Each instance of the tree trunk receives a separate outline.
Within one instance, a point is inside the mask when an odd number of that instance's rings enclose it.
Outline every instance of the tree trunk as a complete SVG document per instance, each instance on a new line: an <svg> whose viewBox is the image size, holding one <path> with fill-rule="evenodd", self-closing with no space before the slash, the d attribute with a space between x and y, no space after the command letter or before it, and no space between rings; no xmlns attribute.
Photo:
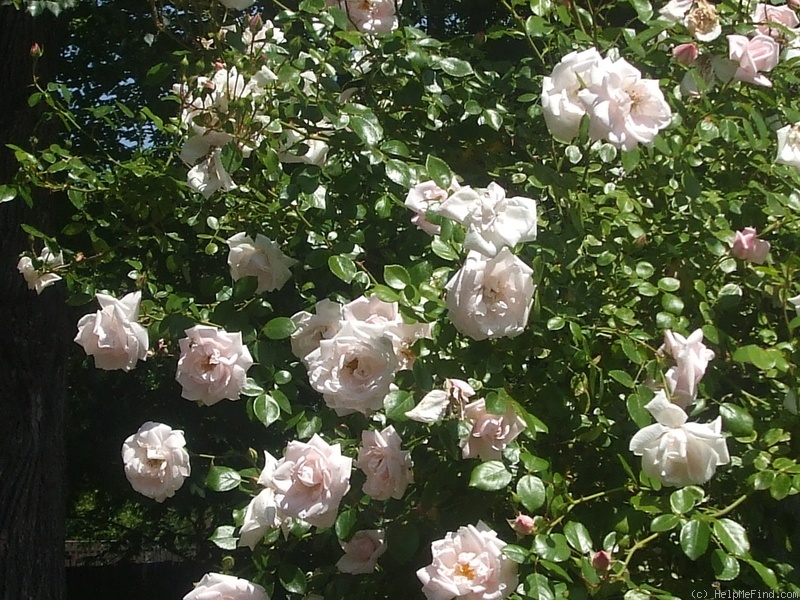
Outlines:
<svg viewBox="0 0 800 600"><path fill-rule="evenodd" d="M51 600L64 598L64 493L65 469L64 438L64 407L66 395L65 360L70 330L66 322L65 292L62 284L46 289L40 297L30 290L16 268L20 252L31 249L31 242L20 228L20 223L29 223L44 231L49 231L47 202L55 199L35 194L36 202L32 211L19 198L0 205L0 379L0 600ZM36 41L46 52L37 69L47 81L48 69L57 61L59 30L65 26L65 17L57 20L47 15L33 19L24 12L0 6L0 118L0 184L10 182L17 167L12 153L5 146L10 143L28 147L39 117L27 104L32 78L31 46ZM47 135L37 130L40 145ZM40 240L35 251L42 250Z"/></svg>

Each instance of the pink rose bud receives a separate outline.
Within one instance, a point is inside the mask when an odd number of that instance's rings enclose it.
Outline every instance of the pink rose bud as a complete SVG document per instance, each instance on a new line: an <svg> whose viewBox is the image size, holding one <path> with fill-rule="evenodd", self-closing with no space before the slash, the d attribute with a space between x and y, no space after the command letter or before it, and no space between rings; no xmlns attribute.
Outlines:
<svg viewBox="0 0 800 600"><path fill-rule="evenodd" d="M604 550L597 552L593 553L591 557L591 564L596 570L601 571L606 571L610 568L612 561L610 553Z"/></svg>
<svg viewBox="0 0 800 600"><path fill-rule="evenodd" d="M796 8L800 7L800 0L788 0L787 4L792 7Z"/></svg>
<svg viewBox="0 0 800 600"><path fill-rule="evenodd" d="M223 62L219 61L215 61L214 63L214 67L215 71L219 71L225 69L225 65Z"/></svg>
<svg viewBox="0 0 800 600"><path fill-rule="evenodd" d="M696 44L692 43L686 43L675 46L672 50L673 57L680 63L687 66L693 64L699 55L699 51Z"/></svg>
<svg viewBox="0 0 800 600"><path fill-rule="evenodd" d="M530 535L534 531L535 525L534 520L530 515L520 514L514 519L512 527L517 533L523 536Z"/></svg>
<svg viewBox="0 0 800 600"><path fill-rule="evenodd" d="M250 17L248 25L252 33L258 32L263 26L263 20L260 13L258 13Z"/></svg>
<svg viewBox="0 0 800 600"><path fill-rule="evenodd" d="M43 51L39 44L35 43L31 46L30 51L30 55L34 58L39 58L43 55Z"/></svg>
<svg viewBox="0 0 800 600"><path fill-rule="evenodd" d="M736 233L731 252L734 257L757 264L763 264L770 250L770 243L764 240L758 239L756 229L749 227Z"/></svg>

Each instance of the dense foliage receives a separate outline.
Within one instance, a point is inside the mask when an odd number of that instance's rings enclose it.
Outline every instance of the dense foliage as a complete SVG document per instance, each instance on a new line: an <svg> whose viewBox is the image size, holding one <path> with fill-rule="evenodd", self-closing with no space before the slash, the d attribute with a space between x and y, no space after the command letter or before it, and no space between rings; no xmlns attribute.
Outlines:
<svg viewBox="0 0 800 600"><path fill-rule="evenodd" d="M143 40L128 39L104 62L78 70L99 21L73 19L78 42L67 54L69 80L38 83L30 102L46 104L65 129L60 145L18 148L19 182L2 190L2 200L29 201L31 185L65 192L64 206L42 207L66 215L61 231L26 229L32 240L30 269L61 275L84 319L79 341L97 366L136 373L102 373L104 385L122 395L136 375L159 400L126 404L115 451L146 420L183 430L192 460L188 484L150 493L142 482L133 487L167 505L190 493L204 503L226 569L275 593L392 598L419 594L432 543L457 533L502 552L495 570L518 569L517 597L685 598L720 581L724 588L800 591L798 509L798 315L790 300L799 294L800 135L784 126L798 122L796 58L785 55L775 66L754 50L742 61L730 48L756 40L771 52L791 50L796 24L781 21L756 36L752 6L726 1L715 6L723 36L713 37L715 11L700 0L675 22L647 3L503 2L488 8L446 3L447 17L410 2L401 7L398 27L364 26L353 17L356 3L307 0L292 8L276 3L233 11L217 2L154 4ZM286 466L307 460L309 450L331 479L324 511L285 512L296 483ZM541 95L559 85L556 67L572 52L595 48L570 101L582 112L565 127ZM388 493L371 479L366 442L393 448L394 469L412 471ZM336 566L347 543L386 547L368 575ZM124 468L146 470L150 459L188 474L179 449L166 456L130 451ZM620 89L634 106L647 91L647 124L614 121ZM504 430L493 449L479 444L475 423ZM714 465L667 473L686 451ZM138 432L154 447L181 436L152 428ZM630 441L648 426L662 436L659 441ZM473 582L476 567L457 563L455 575ZM108 20L113 1L87 12ZM321 327L311 345L299 351L311 326ZM685 409L686 426L663 415ZM225 366L223 383L204 378ZM411 413L424 397L435 409ZM613 87L603 68L623 74ZM480 522L508 544L497 544Z"/></svg>

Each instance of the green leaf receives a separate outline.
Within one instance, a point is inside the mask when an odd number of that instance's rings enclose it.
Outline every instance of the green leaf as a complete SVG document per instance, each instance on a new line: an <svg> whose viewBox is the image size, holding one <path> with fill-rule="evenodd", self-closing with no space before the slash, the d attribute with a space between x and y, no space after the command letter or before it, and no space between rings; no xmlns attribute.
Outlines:
<svg viewBox="0 0 800 600"><path fill-rule="evenodd" d="M512 476L506 469L501 461L487 461L475 467L471 473L469 485L485 491L496 491L504 488L511 482Z"/></svg>
<svg viewBox="0 0 800 600"><path fill-rule="evenodd" d="M502 549L502 553L514 562L520 564L524 564L528 557L528 551L524 548L520 546L512 544L508 544Z"/></svg>
<svg viewBox="0 0 800 600"><path fill-rule="evenodd" d="M516 490L522 504L528 511L534 511L541 507L544 503L546 498L546 493L543 481L538 477L531 475L526 475L519 480Z"/></svg>
<svg viewBox="0 0 800 600"><path fill-rule="evenodd" d="M770 486L770 493L773 498L777 500L781 500L787 496L791 490L792 486L792 478L788 475L784 473L779 473Z"/></svg>
<svg viewBox="0 0 800 600"><path fill-rule="evenodd" d="M238 487L241 482L241 477L239 473L232 468L221 466L212 466L210 469L206 479L206 486L215 491L222 492L231 490Z"/></svg>
<svg viewBox="0 0 800 600"><path fill-rule="evenodd" d="M451 57L447 57L439 60L438 65L443 71L452 76L457 77L464 77L473 74L473 70L469 62L459 59Z"/></svg>
<svg viewBox="0 0 800 600"><path fill-rule="evenodd" d="M747 345L737 349L732 356L734 361L752 364L760 369L765 371L774 368L776 363L775 356L756 345Z"/></svg>
<svg viewBox="0 0 800 600"><path fill-rule="evenodd" d="M556 534L548 535L540 534L535 537L533 547L533 551L543 559L555 562L562 562L570 558L571 553L565 536L561 534Z"/></svg>
<svg viewBox="0 0 800 600"><path fill-rule="evenodd" d="M238 538L234 535L235 527L233 526L222 526L217 527L209 539L211 541L220 548L226 550L235 550L237 547Z"/></svg>
<svg viewBox="0 0 800 600"><path fill-rule="evenodd" d="M431 249L435 255L445 260L452 261L459 259L458 253L447 243L441 240L440 236L435 236L431 244Z"/></svg>
<svg viewBox="0 0 800 600"><path fill-rule="evenodd" d="M278 317L270 320L264 327L262 331L269 339L284 339L291 336L297 328L294 322L289 317Z"/></svg>
<svg viewBox="0 0 800 600"><path fill-rule="evenodd" d="M502 415L506 413L508 409L508 405L503 398L503 394L495 392L491 392L486 395L485 401L486 413L497 415Z"/></svg>
<svg viewBox="0 0 800 600"><path fill-rule="evenodd" d="M678 279L671 277L663 277L658 282L658 287L661 291L666 292L673 292L677 291L680 287L680 282Z"/></svg>
<svg viewBox="0 0 800 600"><path fill-rule="evenodd" d="M631 388L635 387L635 382L627 372L619 370L613 370L608 373L610 377L620 383L626 387Z"/></svg>
<svg viewBox="0 0 800 600"><path fill-rule="evenodd" d="M349 284L356 275L357 269L355 263L348 257L341 255L336 255L329 257L328 264L331 271L335 276Z"/></svg>
<svg viewBox="0 0 800 600"><path fill-rule="evenodd" d="M335 524L335 531L338 538L343 540L349 537L357 520L357 511L351 508L341 512L336 519Z"/></svg>
<svg viewBox="0 0 800 600"><path fill-rule="evenodd" d="M713 532L715 536L729 552L735 556L744 556L748 553L750 546L745 529L740 524L730 519L724 518L716 521L713 526Z"/></svg>
<svg viewBox="0 0 800 600"><path fill-rule="evenodd" d="M278 420L280 416L280 407L277 402L272 396L265 394L260 394L254 401L253 406L253 410L256 417L266 428L274 422Z"/></svg>
<svg viewBox="0 0 800 600"><path fill-rule="evenodd" d="M702 501L705 495L704 491L700 488L696 486L687 486L672 493L670 497L670 504L673 511L677 514L683 514L689 511L696 505Z"/></svg>
<svg viewBox="0 0 800 600"><path fill-rule="evenodd" d="M565 326L566 320L560 316L556 316L549 319L546 324L547 329L551 331L556 331L561 329Z"/></svg>
<svg viewBox="0 0 800 600"><path fill-rule="evenodd" d="M587 554L593 550L593 546L590 534L586 528L582 523L570 521L564 527L564 534L569 544L576 550L583 554Z"/></svg>
<svg viewBox="0 0 800 600"><path fill-rule="evenodd" d="M255 397L259 395L265 393L263 389L252 377L247 377L241 391L241 395L249 397Z"/></svg>
<svg viewBox="0 0 800 600"><path fill-rule="evenodd" d="M415 405L413 395L406 391L399 390L389 392L384 398L383 405L386 412L387 419L395 421L407 421L405 413L413 409Z"/></svg>
<svg viewBox="0 0 800 600"><path fill-rule="evenodd" d="M446 189L451 185L452 179L452 173L448 165L442 160L432 155L428 155L426 161L425 167L429 177L442 189Z"/></svg>
<svg viewBox="0 0 800 600"><path fill-rule="evenodd" d="M388 265L384 267L384 280L389 287L400 290L411 284L411 278L407 270L403 266L397 265Z"/></svg>
<svg viewBox="0 0 800 600"><path fill-rule="evenodd" d="M639 20L645 23L649 21L653 15L653 8L648 0L629 0L630 4L636 11Z"/></svg>
<svg viewBox="0 0 800 600"><path fill-rule="evenodd" d="M414 178L413 169L409 167L406 163L397 159L388 159L384 165L385 171L388 178L395 183L406 189L411 188L413 183Z"/></svg>
<svg viewBox="0 0 800 600"><path fill-rule="evenodd" d="M665 514L657 516L653 519L650 525L651 532L662 532L671 530L680 524L680 517L674 514Z"/></svg>
<svg viewBox="0 0 800 600"><path fill-rule="evenodd" d="M13 200L17 195L17 191L16 187L8 185L0 185L0 203L4 203Z"/></svg>
<svg viewBox="0 0 800 600"><path fill-rule="evenodd" d="M305 593L307 583L305 575L302 570L295 566L285 562L278 568L278 577L281 584L285 590L292 593L301 594Z"/></svg>
<svg viewBox="0 0 800 600"><path fill-rule="evenodd" d="M756 572L765 584L772 589L775 590L779 589L779 584L774 571L761 563L753 559L744 559Z"/></svg>
<svg viewBox="0 0 800 600"><path fill-rule="evenodd" d="M731 581L738 577L740 570L739 564L736 558L730 556L720 549L715 549L711 554L711 564L716 578L723 581Z"/></svg>
<svg viewBox="0 0 800 600"><path fill-rule="evenodd" d="M684 552L691 560L695 560L704 554L707 549L711 531L709 525L704 521L693 519L685 523L682 527L680 533L680 545Z"/></svg>
<svg viewBox="0 0 800 600"><path fill-rule="evenodd" d="M731 432L736 437L743 437L752 434L754 422L753 418L746 409L740 406L728 403L724 403L720 407L719 411L723 421L726 430Z"/></svg>
<svg viewBox="0 0 800 600"><path fill-rule="evenodd" d="M540 573L535 573L530 575L526 578L524 590L525 592L525 597L534 600L554 600L555 597L553 592L549 585L547 577Z"/></svg>
<svg viewBox="0 0 800 600"><path fill-rule="evenodd" d="M367 146L374 146L383 138L383 131L380 125L375 121L371 121L360 115L351 115L349 118L349 125L352 129Z"/></svg>

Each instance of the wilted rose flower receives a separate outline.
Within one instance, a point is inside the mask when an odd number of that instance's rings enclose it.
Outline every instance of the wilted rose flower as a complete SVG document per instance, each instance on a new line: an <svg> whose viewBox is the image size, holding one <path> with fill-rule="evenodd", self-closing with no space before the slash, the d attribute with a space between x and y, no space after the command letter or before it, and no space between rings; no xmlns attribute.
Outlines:
<svg viewBox="0 0 800 600"><path fill-rule="evenodd" d="M326 0L327 6L335 6L346 12L353 28L363 33L385 33L395 30L398 26L395 0ZM397 0L398 7L402 4L401 0Z"/></svg>
<svg viewBox="0 0 800 600"><path fill-rule="evenodd" d="M503 248L494 258L488 259L473 250L468 254L465 264L446 285L447 292L446 301L450 319L458 331L476 340L505 337L514 337L522 333L526 326L535 288L532 279L532 269L507 249Z"/></svg>
<svg viewBox="0 0 800 600"><path fill-rule="evenodd" d="M715 472L717 466L727 464L730 460L725 439L721 432L721 416L709 424L687 423L688 417L682 408L668 401L662 390L644 407L659 421L642 429L634 435L628 448L636 455L642 457L642 470L650 477L657 479L665 486L701 485L711 479Z"/></svg>
<svg viewBox="0 0 800 600"><path fill-rule="evenodd" d="M758 264L763 264L770 250L771 245L768 241L759 239L756 231L753 227L748 227L743 230L736 232L731 252L734 257Z"/></svg>
<svg viewBox="0 0 800 600"><path fill-rule="evenodd" d="M651 145L658 132L668 126L671 120L672 112L661 91L657 80L641 78L641 72L624 59L621 58L613 62L606 59L591 69L588 75L586 88L577 93L590 117L589 126L589 137L594 140L604 139L616 147L631 150L639 144Z"/></svg>
<svg viewBox="0 0 800 600"><path fill-rule="evenodd" d="M288 443L284 456L275 466L271 479L271 486L275 491L275 500L279 509L284 515L299 518L318 527L329 527L334 524L342 497L346 494L350 486L349 482L353 459L342 456L340 444L331 445L315 434L308 443L293 441Z"/></svg>
<svg viewBox="0 0 800 600"><path fill-rule="evenodd" d="M791 165L800 171L800 122L793 125L787 125L777 130L778 146L778 151L775 162L779 164Z"/></svg>
<svg viewBox="0 0 800 600"><path fill-rule="evenodd" d="M586 112L585 106L578 98L579 91L585 87L590 71L603 59L594 47L580 52L574 51L566 55L555 67L551 75L543 79L541 99L546 124L552 136L561 141L569 141L578 135L581 120Z"/></svg>
<svg viewBox="0 0 800 600"><path fill-rule="evenodd" d="M449 190L442 189L433 181L426 181L418 184L410 189L406 197L404 205L416 213L411 222L430 235L438 235L441 229L439 225L435 225L427 220L426 215L428 211L436 212L442 201L446 200L451 191L455 191L461 188L454 177L448 189Z"/></svg>
<svg viewBox="0 0 800 600"><path fill-rule="evenodd" d="M525 422L516 412L513 406L508 405L505 414L498 415L487 412L485 400L481 399L467 405L464 412L465 417L470 428L468 435L460 441L463 458L473 458L477 457L484 461L499 460L502 455L502 450L526 428Z"/></svg>
<svg viewBox="0 0 800 600"><path fill-rule="evenodd" d="M297 329L291 335L291 347L294 355L305 362L308 355L319 348L320 341L324 339L330 339L340 330L343 317L343 309L342 304L324 299L316 303L314 314L304 311L299 312L291 317Z"/></svg>
<svg viewBox="0 0 800 600"><path fill-rule="evenodd" d="M757 3L751 17L753 22L757 24L756 30L761 34L768 35L780 41L786 37L780 28L769 25L776 24L787 29L796 29L800 24L800 20L794 10L789 6L776 6L764 3Z"/></svg>
<svg viewBox="0 0 800 600"><path fill-rule="evenodd" d="M477 526L469 525L461 528L456 532L448 532L444 539L431 543L432 564L417 571L417 575L423 585L423 592L428 600L451 600L456 597L464 597L470 600L502 600L515 591L518 582L517 573L517 564L501 552L507 544L499 539L496 533L480 521Z"/></svg>
<svg viewBox="0 0 800 600"><path fill-rule="evenodd" d="M400 499L404 494L408 485L413 482L412 464L410 452L401 449L402 439L391 424L380 432L366 430L362 432L362 445L359 449L355 466L363 471L367 477L362 489L364 493L377 500L386 500L390 498Z"/></svg>
<svg viewBox="0 0 800 600"><path fill-rule="evenodd" d="M715 356L713 351L709 349L702 343L703 339L702 329L697 329L687 338L670 330L665 330L664 343L660 349L673 358L676 364L668 370L665 376L673 402L684 409L695 400L697 393L697 386L704 375L708 364Z"/></svg>
<svg viewBox="0 0 800 600"><path fill-rule="evenodd" d="M513 248L516 244L534 240L537 234L537 221L536 202L532 199L524 197L506 198L505 189L493 182L486 188L474 189L468 186L461 188L441 203L436 213L463 224L468 228L464 244L465 249L477 251L488 257L496 256L503 247Z"/></svg>
<svg viewBox="0 0 800 600"><path fill-rule="evenodd" d="M357 574L373 573L379 557L384 554L387 548L384 531L380 530L360 530L354 534L350 541L340 543L345 555L335 564L341 573Z"/></svg>
<svg viewBox="0 0 800 600"><path fill-rule="evenodd" d="M270 600L268 595L262 586L233 576L216 573L207 573L190 593L184 596L183 600Z"/></svg>
<svg viewBox="0 0 800 600"><path fill-rule="evenodd" d="M185 448L186 442L182 431L173 429L165 424L150 422L145 422L136 433L130 436L124 442L122 448L122 457L126 477L136 491L159 502L163 502L167 498L174 496L175 492L183 485L184 479L190 475L190 458Z"/></svg>
<svg viewBox="0 0 800 600"><path fill-rule="evenodd" d="M278 244L261 234L257 234L255 240L241 231L225 241L230 249L228 258L232 279L236 281L246 276L254 276L258 278L258 285L256 293L281 289L291 276L290 266L296 265L297 261L286 256L281 250Z"/></svg>
<svg viewBox="0 0 800 600"><path fill-rule="evenodd" d="M414 409L405 413L406 418L423 423L435 423L441 421L444 417L448 407L452 406L463 408L466 403L467 399L475 395L475 391L467 382L456 379L445 379L444 390L433 390L424 396Z"/></svg>
<svg viewBox="0 0 800 600"><path fill-rule="evenodd" d="M672 51L673 57L680 63L687 66L693 64L700 54L696 44L692 43L684 43L674 47Z"/></svg>
<svg viewBox="0 0 800 600"><path fill-rule="evenodd" d="M263 490L251 500L246 509L243 523L239 533L238 547L246 546L253 550L269 531L280 527L282 521L279 517L273 489L269 488Z"/></svg>
<svg viewBox="0 0 800 600"><path fill-rule="evenodd" d="M684 23L690 34L700 41L709 42L717 38L721 33L721 26L719 17L715 6L705 0L694 0L691 8L685 16Z"/></svg>
<svg viewBox="0 0 800 600"><path fill-rule="evenodd" d="M740 35L728 35L729 49L729 59L739 64L734 74L734 79L772 88L772 82L760 72L770 72L779 62L780 45L771 37L760 33L751 38Z"/></svg>
<svg viewBox="0 0 800 600"><path fill-rule="evenodd" d="M338 333L330 339L321 340L318 348L304 358L308 368L310 385L322 394L326 404L340 416L356 412L360 412L367 415L382 408L385 395L389 392L397 365L397 360L391 340L383 334L381 326L351 320L344 321Z"/></svg>
<svg viewBox="0 0 800 600"><path fill-rule="evenodd" d="M241 332L230 333L210 326L198 325L185 331L187 337L179 341L181 353L177 368L176 379L182 386L182 397L189 400L200 401L208 407L223 399L237 400L246 380L246 373L253 363L252 357L247 347L243 345Z"/></svg>
<svg viewBox="0 0 800 600"><path fill-rule="evenodd" d="M100 293L96 294L101 309L93 314L83 316L77 323L78 331L74 341L83 347L86 354L93 357L97 368L108 370L120 369L127 372L134 368L138 360L145 360L149 344L148 332L137 322L142 292L137 291L126 295L120 300L108 295Z"/></svg>
<svg viewBox="0 0 800 600"><path fill-rule="evenodd" d="M35 290L39 295L47 287L62 279L62 278L50 270L64 265L63 256L62 251L55 255L45 246L37 259L42 263L40 270L34 266L33 261L30 257L24 256L19 260L17 267L18 271L22 274L27 284L29 290Z"/></svg>

